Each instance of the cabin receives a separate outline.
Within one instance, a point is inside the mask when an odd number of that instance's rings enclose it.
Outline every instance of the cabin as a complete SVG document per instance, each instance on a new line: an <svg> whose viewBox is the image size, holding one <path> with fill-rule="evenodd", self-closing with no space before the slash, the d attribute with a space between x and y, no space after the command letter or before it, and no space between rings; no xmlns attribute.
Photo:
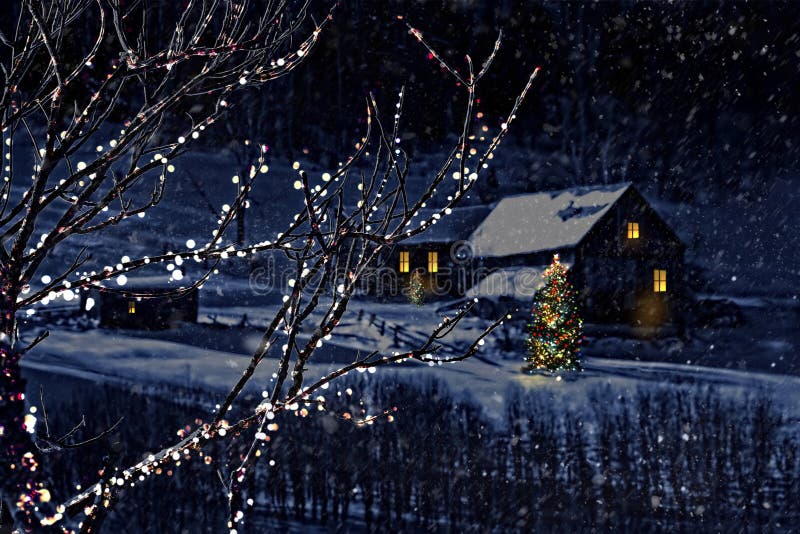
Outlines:
<svg viewBox="0 0 800 534"><path fill-rule="evenodd" d="M395 246L383 259L384 268L392 269L401 289L415 272L423 279L427 300L482 297L530 304L535 292L544 282L542 274L557 253L568 268L570 280L579 295L584 320L593 322L626 323L637 325L658 325L679 320L685 298L684 269L685 247L669 226L632 184L622 183L533 193L506 197L491 205L455 209L428 230ZM377 296L391 296L382 291L383 285L377 282L372 289Z"/></svg>
<svg viewBox="0 0 800 534"><path fill-rule="evenodd" d="M170 283L168 278L160 276L132 277L128 279L123 292L94 287L82 293L81 302L81 310L90 317L97 318L101 327L126 329L159 330L177 327L180 323L197 322L199 297L197 288L192 288L179 295L167 294L181 287L175 282Z"/></svg>

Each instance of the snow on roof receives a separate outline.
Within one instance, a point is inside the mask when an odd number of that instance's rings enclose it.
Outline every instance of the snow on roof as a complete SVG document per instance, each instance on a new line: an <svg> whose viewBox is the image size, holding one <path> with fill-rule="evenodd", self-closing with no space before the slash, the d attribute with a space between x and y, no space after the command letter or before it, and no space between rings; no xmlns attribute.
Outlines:
<svg viewBox="0 0 800 534"><path fill-rule="evenodd" d="M151 275L141 275L127 276L124 285L120 286L116 284L109 283L108 286L116 289L131 290L168 289L177 289L182 287L186 287L192 284L194 280L189 280L185 279L181 281L172 280L169 275L164 275L155 274Z"/></svg>
<svg viewBox="0 0 800 534"><path fill-rule="evenodd" d="M492 207L484 205L453 208L450 214L445 215L423 232L403 241L408 244L433 243L448 243L459 240L467 240L472 233L491 211ZM429 218L440 210L427 209L421 211L412 221L412 225L407 228L416 228L420 222Z"/></svg>
<svg viewBox="0 0 800 534"><path fill-rule="evenodd" d="M612 185L579 187L557 191L551 191L507 197L501 200L471 235L470 243L475 254L479 256L504 256L570 248L578 243L630 186L630 182Z"/></svg>
<svg viewBox="0 0 800 534"><path fill-rule="evenodd" d="M550 265L511 267L494 271L468 290L466 294L467 298L486 297L496 297L505 296L524 301L531 300L537 290L544 286L545 282L543 273ZM570 268L571 263L561 262L565 267Z"/></svg>

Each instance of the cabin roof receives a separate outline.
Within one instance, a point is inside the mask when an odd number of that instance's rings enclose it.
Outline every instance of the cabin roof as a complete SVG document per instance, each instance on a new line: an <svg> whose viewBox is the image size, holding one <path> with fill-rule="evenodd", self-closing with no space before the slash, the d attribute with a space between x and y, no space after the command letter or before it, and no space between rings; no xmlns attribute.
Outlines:
<svg viewBox="0 0 800 534"><path fill-rule="evenodd" d="M126 284L118 289L127 290L162 290L167 289L174 290L189 285L193 282L187 280L179 281L171 280L170 276L166 275L137 275L127 277Z"/></svg>
<svg viewBox="0 0 800 534"><path fill-rule="evenodd" d="M516 255L571 248L578 244L619 198L632 186L629 182L609 185L576 187L562 190L510 196L499 201L485 218L472 232L469 241L475 255L494 257Z"/></svg>
<svg viewBox="0 0 800 534"><path fill-rule="evenodd" d="M461 240L467 240L475 229L481 224L492 210L493 205L478 205L453 208L451 213L444 216L423 232L403 241L404 244L441 243L450 243ZM412 220L412 225L431 217L440 210L426 209L420 211L419 215Z"/></svg>

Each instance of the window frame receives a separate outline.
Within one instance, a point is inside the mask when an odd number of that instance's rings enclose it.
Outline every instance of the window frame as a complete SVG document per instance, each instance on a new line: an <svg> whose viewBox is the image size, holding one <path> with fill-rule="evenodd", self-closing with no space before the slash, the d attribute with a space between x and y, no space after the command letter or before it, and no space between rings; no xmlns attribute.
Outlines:
<svg viewBox="0 0 800 534"><path fill-rule="evenodd" d="M400 273L410 273L410 251L399 251L399 261L398 268Z"/></svg>
<svg viewBox="0 0 800 534"><path fill-rule="evenodd" d="M438 273L438 251L428 251L427 258L427 273L434 274Z"/></svg>
<svg viewBox="0 0 800 534"><path fill-rule="evenodd" d="M639 239L641 234L640 233L640 227L638 222L628 221L627 224L627 239L632 240Z"/></svg>
<svg viewBox="0 0 800 534"><path fill-rule="evenodd" d="M665 269L654 268L653 273L653 293L667 293L667 270Z"/></svg>
<svg viewBox="0 0 800 534"><path fill-rule="evenodd" d="M129 300L128 303L128 313L129 315L136 314L136 301L134 300Z"/></svg>

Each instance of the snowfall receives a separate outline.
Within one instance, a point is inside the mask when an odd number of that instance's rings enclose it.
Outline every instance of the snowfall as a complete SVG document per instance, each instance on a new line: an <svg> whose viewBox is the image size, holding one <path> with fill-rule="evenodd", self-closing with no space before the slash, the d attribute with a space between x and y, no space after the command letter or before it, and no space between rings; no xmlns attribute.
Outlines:
<svg viewBox="0 0 800 534"><path fill-rule="evenodd" d="M503 399L511 384L547 389L561 402L581 403L588 386L604 382L621 391L649 385L714 385L734 395L753 390L766 391L785 407L790 421L800 417L800 367L797 356L800 309L794 289L800 274L793 268L796 251L781 248L781 237L764 228L758 215L766 210L781 218L783 229L797 216L788 209L789 184L778 183L772 193L757 203L732 199L724 205L671 205L649 197L689 246L688 259L709 280L706 298L727 299L738 304L746 319L742 325L708 328L694 333L688 341L672 338L651 340L587 332L583 372L558 377L521 374L522 351L504 351L500 341L490 338L475 359L436 367L409 362L377 370L375 377L411 379L425 375L442 379L452 389L481 403L490 417L502 419ZM174 384L201 387L223 395L241 375L260 337L260 328L270 320L283 294L280 287L270 291L252 285L246 260L225 265L201 287L199 321L173 330L155 332L76 328L65 316L78 310L77 292L67 292L25 314L21 328L28 339L46 327L51 335L24 359L25 368L49 374L139 385ZM172 181L161 204L141 218L135 218L88 241L97 269L120 262L123 257L189 249L208 240L225 203L232 203L238 186L231 155L225 152L191 154L170 166ZM428 303L419 308L405 303L382 304L362 297L351 302L346 318L309 364L308 378L316 378L366 352L378 349L388 353L410 348L449 312L447 303ZM273 238L286 222L284 216L302 205L302 195L292 187L299 167L306 169L313 180L321 180L324 172L333 171L311 163L283 161L275 157L260 169L245 222L250 243ZM471 316L446 341L452 351L464 347L487 323ZM251 383L254 389L269 389L276 361L266 359ZM43 269L56 275L58 263L70 259L82 243L76 241ZM203 274L202 267L186 260L184 283ZM434 162L422 157L415 171L418 180L434 169ZM515 165L515 152L511 151L494 163L501 169ZM733 212L741 223L733 230L728 221ZM769 261L770 249L782 261ZM57 214L48 212L43 217L53 219Z"/></svg>

